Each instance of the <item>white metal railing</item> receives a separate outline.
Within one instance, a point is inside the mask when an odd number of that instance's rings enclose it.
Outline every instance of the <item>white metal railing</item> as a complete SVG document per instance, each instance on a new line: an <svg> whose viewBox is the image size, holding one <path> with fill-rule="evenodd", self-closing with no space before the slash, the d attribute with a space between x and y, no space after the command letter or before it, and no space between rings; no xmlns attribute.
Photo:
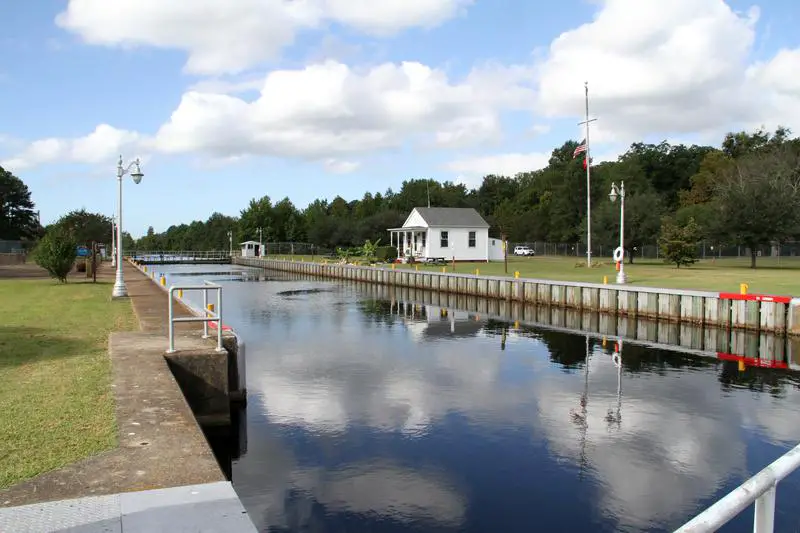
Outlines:
<svg viewBox="0 0 800 533"><path fill-rule="evenodd" d="M207 281L200 285L177 285L170 286L169 291L168 317L169 325L169 345L167 353L175 353L175 341L174 336L175 323L184 322L203 322L203 338L208 338L209 322L217 322L217 344L216 351L221 352L225 350L222 341L223 328L222 321L222 288L220 285ZM178 317L174 316L174 291L201 291L203 295L203 309L200 316L194 316ZM214 310L209 309L208 291L216 291L216 304Z"/></svg>
<svg viewBox="0 0 800 533"><path fill-rule="evenodd" d="M233 255L238 255L235 250L233 254L228 250L192 251L188 250L186 251L124 251L122 255L136 260L145 261L161 261L165 260L174 261L208 260L223 259L229 258Z"/></svg>
<svg viewBox="0 0 800 533"><path fill-rule="evenodd" d="M675 533L689 533L712 532L717 530L731 520L755 501L755 509L753 529L753 533L773 533L777 484L800 466L800 443L798 445L759 472L693 519L677 529Z"/></svg>

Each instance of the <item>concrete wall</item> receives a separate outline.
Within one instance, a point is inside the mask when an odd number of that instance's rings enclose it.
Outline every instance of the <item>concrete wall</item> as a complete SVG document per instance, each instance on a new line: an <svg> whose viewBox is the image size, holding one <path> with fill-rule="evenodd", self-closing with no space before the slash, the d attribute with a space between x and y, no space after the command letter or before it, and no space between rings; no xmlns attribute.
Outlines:
<svg viewBox="0 0 800 533"><path fill-rule="evenodd" d="M720 293L630 286L567 282L537 279L482 276L378 267L363 267L347 265L284 261L269 259L233 258L237 264L317 276L329 277L401 287L420 288L450 293L485 297L541 306L550 306L620 315L635 319L648 319L666 322L737 329L744 331L800 335L800 298L789 304L775 301L768 298L762 301L740 301L720 297Z"/></svg>

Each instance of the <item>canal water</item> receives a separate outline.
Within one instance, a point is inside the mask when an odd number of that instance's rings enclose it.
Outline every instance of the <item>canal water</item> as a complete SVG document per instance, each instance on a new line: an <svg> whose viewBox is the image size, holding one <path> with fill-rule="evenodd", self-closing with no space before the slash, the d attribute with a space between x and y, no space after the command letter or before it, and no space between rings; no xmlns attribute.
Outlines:
<svg viewBox="0 0 800 533"><path fill-rule="evenodd" d="M800 378L791 370L754 367L702 356L591 335L571 333L495 319L485 314L405 300L388 289L224 266L153 267L167 273L169 284L191 284L213 279L224 285L224 319L244 338L247 348L248 403L234 449L227 452L233 484L258 530L273 532L550 532L672 531L800 441ZM775 531L796 531L800 526L800 472L779 484ZM752 507L722 531L752 531ZM200 298L186 294L197 306Z"/></svg>

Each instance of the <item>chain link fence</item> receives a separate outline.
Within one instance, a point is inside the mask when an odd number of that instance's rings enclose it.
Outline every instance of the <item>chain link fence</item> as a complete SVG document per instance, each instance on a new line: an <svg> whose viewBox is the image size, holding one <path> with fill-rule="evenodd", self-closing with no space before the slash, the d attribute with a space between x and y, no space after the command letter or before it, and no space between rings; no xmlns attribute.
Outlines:
<svg viewBox="0 0 800 533"><path fill-rule="evenodd" d="M7 253L5 254L14 253L23 253L25 250L22 241L16 240L0 240L0 253Z"/></svg>
<svg viewBox="0 0 800 533"><path fill-rule="evenodd" d="M509 247L509 254L513 254L514 246L526 246L532 249L537 256L573 256L581 258L586 256L586 245L582 243L518 242L510 242ZM698 245L698 257L702 259L723 258L750 258L750 249L744 246L728 246L703 242ZM757 252L758 257L800 257L800 242L758 247ZM659 247L654 244L635 247L627 253L633 252L635 259L661 259ZM618 246L592 245L592 257L607 257L611 259L614 249Z"/></svg>

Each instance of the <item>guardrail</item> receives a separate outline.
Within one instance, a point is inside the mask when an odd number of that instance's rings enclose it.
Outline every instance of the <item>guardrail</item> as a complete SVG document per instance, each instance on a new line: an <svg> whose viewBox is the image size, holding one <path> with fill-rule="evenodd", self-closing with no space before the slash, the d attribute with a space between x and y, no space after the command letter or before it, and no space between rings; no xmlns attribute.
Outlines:
<svg viewBox="0 0 800 533"><path fill-rule="evenodd" d="M222 322L222 288L220 285L207 281L200 285L188 285L170 286L168 291L169 295L168 301L169 341L169 345L167 353L175 353L175 348L174 331L175 323L182 322L203 322L203 338L209 338L208 330L209 322L217 322L217 346L215 350L219 352L225 351L222 340L223 331ZM196 316L174 317L174 291L202 291L203 295L203 312L202 316ZM209 309L208 294L209 291L216 291L216 305L214 309Z"/></svg>
<svg viewBox="0 0 800 533"><path fill-rule="evenodd" d="M228 260L232 257L240 255L240 251L238 249L232 253L227 250L191 251L128 251L123 253L124 257L147 263L178 263L198 261L205 261Z"/></svg>
<svg viewBox="0 0 800 533"><path fill-rule="evenodd" d="M700 533L716 531L735 517L755 501L755 507L753 533L773 533L777 484L800 466L800 443L798 445L742 484L696 517L675 531L675 533Z"/></svg>

